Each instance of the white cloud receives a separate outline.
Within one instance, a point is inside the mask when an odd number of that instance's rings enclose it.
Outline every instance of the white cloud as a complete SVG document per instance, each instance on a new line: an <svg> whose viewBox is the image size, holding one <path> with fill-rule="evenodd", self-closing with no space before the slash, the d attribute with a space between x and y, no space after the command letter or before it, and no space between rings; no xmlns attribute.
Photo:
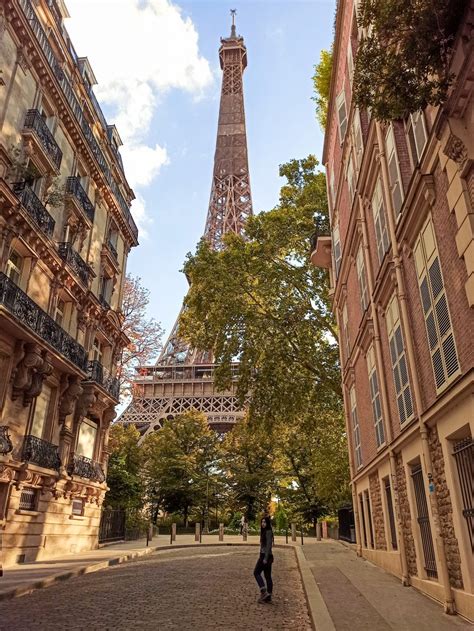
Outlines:
<svg viewBox="0 0 474 631"><path fill-rule="evenodd" d="M78 55L88 57L98 81L95 91L100 101L108 104L114 113L113 120L124 143L121 151L127 176L132 186L141 187L148 186L158 174L161 167L169 162L166 149L158 144L151 146L147 142L150 126L161 99L170 89L186 90L195 98L199 98L207 87L214 82L209 62L199 53L198 34L191 19L182 15L180 8L169 0L67 0L67 5L72 18L67 26ZM140 204L134 204L134 214L141 213L143 218L146 214L142 197Z"/></svg>

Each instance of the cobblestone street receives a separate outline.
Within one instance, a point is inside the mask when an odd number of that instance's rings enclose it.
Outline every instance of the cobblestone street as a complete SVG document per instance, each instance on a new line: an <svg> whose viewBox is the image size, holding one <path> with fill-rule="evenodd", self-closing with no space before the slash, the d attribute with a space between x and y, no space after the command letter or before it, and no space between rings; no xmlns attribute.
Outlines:
<svg viewBox="0 0 474 631"><path fill-rule="evenodd" d="M311 627L300 576L293 550L275 549L274 580L274 602L270 605L257 604L258 590L252 573L256 558L257 548L211 547L165 551L103 571L70 580L62 584L15 599L0 604L0 629L17 631L87 629L102 630L159 629L234 630L287 629L305 631Z"/></svg>

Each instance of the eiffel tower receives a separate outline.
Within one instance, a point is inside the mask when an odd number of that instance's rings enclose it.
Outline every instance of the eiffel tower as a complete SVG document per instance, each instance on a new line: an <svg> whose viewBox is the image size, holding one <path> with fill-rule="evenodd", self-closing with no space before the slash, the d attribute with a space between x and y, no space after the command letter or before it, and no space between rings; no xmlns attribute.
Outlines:
<svg viewBox="0 0 474 631"><path fill-rule="evenodd" d="M238 405L235 385L227 392L219 392L215 389L213 378L215 366L212 353L199 351L191 348L177 336L179 317L155 366L140 367L134 384L132 401L118 422L135 425L143 436L160 428L164 420L171 420L176 415L192 409L204 412L211 427L218 432L227 432L245 413ZM235 10L231 10L232 24L230 37L222 38L219 52L220 64L223 74L213 175L209 206L204 232L204 236L215 249L221 249L223 236L230 232L241 234L248 218L252 213L252 205L249 174L243 91L243 72L247 65L247 53L243 38L236 34L235 19ZM235 364L235 373L239 367Z"/></svg>

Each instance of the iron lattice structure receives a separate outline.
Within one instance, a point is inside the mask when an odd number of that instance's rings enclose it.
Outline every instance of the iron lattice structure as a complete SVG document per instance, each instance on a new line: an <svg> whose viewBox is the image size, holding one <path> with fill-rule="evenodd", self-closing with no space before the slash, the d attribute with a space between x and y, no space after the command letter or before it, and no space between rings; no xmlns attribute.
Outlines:
<svg viewBox="0 0 474 631"><path fill-rule="evenodd" d="M133 423L143 436L160 428L164 420L190 409L195 409L204 412L211 427L220 432L228 431L245 413L238 405L235 386L225 392L218 392L214 386L214 366L212 353L199 351L191 348L178 337L179 315L156 365L140 368L134 385L132 401L120 419L122 423ZM204 235L214 249L221 249L224 235L230 232L242 234L248 217L252 215L252 205L248 162L243 87L243 72L247 65L247 53L243 38L237 35L233 22L230 37L221 39L219 54L223 74L213 175L210 199Z"/></svg>

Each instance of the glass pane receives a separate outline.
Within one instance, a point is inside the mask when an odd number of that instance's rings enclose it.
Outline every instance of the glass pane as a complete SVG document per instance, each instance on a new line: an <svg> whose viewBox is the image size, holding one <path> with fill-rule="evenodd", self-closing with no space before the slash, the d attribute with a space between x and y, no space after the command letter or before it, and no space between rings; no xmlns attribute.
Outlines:
<svg viewBox="0 0 474 631"><path fill-rule="evenodd" d="M41 392L36 399L32 425L30 432L34 437L42 438L47 416L51 394L51 388L44 384Z"/></svg>
<svg viewBox="0 0 474 631"><path fill-rule="evenodd" d="M81 423L76 451L77 454L92 459L94 454L94 450L97 431L97 426L91 422L86 420Z"/></svg>

